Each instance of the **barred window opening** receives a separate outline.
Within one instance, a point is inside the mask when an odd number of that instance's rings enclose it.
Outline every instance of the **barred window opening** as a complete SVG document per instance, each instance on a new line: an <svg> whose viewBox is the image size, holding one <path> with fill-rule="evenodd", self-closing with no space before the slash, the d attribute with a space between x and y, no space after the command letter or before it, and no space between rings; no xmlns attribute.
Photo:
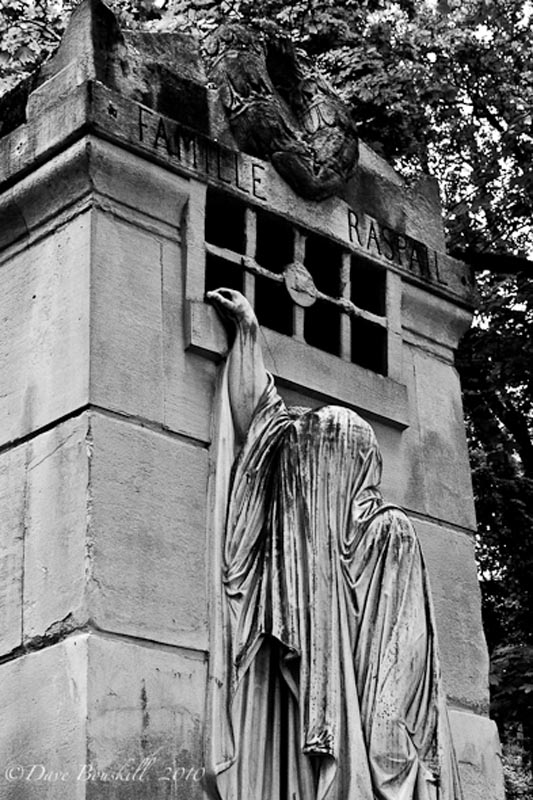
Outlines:
<svg viewBox="0 0 533 800"><path fill-rule="evenodd" d="M239 290L246 294L253 305L261 325L379 374L386 375L389 332L387 316L388 273L386 269L356 254L346 246L334 242L327 237L302 228L273 213L250 207L238 199L217 189L208 188L205 215L206 266L205 291L223 286Z"/></svg>

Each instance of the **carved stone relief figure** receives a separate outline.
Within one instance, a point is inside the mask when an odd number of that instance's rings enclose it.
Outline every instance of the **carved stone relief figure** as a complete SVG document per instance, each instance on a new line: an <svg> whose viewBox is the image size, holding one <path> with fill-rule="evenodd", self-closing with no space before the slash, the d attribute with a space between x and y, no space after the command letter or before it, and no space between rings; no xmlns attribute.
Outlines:
<svg viewBox="0 0 533 800"><path fill-rule="evenodd" d="M441 684L434 620L426 571L416 533L402 509L384 502L379 489L382 460L372 427L353 411L335 406L293 415L287 410L262 362L257 319L246 299L237 291L221 289L207 295L218 311L235 323L235 339L221 379L215 429L212 504L213 588L207 757L212 795L222 800L459 800L462 796L448 725L445 696Z"/></svg>
<svg viewBox="0 0 533 800"><path fill-rule="evenodd" d="M219 27L207 41L204 53L210 81L216 85L233 134L240 149L258 157L270 160L281 175L301 196L317 201L339 192L355 169L358 153L358 142L354 125L346 106L303 54L295 51L291 42L272 33L264 42L258 34L238 24L232 23Z"/></svg>

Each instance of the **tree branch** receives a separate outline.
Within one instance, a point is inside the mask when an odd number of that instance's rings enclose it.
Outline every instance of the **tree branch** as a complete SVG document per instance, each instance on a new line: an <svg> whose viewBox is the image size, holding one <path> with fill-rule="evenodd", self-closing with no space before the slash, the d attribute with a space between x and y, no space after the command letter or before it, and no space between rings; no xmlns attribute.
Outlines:
<svg viewBox="0 0 533 800"><path fill-rule="evenodd" d="M494 390L485 398L488 406L507 431L511 436L516 450L520 458L527 477L533 478L533 445L531 441L531 434L525 417L515 407L504 401L502 397Z"/></svg>

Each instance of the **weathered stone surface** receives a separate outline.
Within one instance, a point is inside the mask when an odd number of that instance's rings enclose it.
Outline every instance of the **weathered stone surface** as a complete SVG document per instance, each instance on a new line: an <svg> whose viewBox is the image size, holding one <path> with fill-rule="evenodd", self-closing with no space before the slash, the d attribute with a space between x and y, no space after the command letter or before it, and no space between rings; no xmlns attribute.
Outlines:
<svg viewBox="0 0 533 800"><path fill-rule="evenodd" d="M18 448L25 452L25 471L24 482L25 512L22 520L25 530L23 631L25 642L31 642L37 637L54 637L83 623L87 620L86 603L86 559L91 556L87 548L87 529L89 512L89 421L86 413L59 425L35 438Z"/></svg>
<svg viewBox="0 0 533 800"><path fill-rule="evenodd" d="M478 713L488 713L488 657L481 619L481 599L476 570L473 539L465 533L414 518L413 522L420 540L429 573L434 601L444 683L451 703Z"/></svg>
<svg viewBox="0 0 533 800"><path fill-rule="evenodd" d="M28 230L23 213L16 202L9 198L3 202L0 211L0 250L12 243L27 236Z"/></svg>
<svg viewBox="0 0 533 800"><path fill-rule="evenodd" d="M382 484L384 496L391 502L397 503L403 507L424 514L426 507L424 488L424 466L422 461L412 459L412 449L417 440L416 416L412 413L412 409L409 405L410 416L409 420L410 426L402 431L393 428L385 422L369 418L378 439L384 459Z"/></svg>
<svg viewBox="0 0 533 800"><path fill-rule="evenodd" d="M87 635L81 635L0 665L0 680L2 699L2 725L0 731L0 751L2 755L0 774L0 795L3 800L85 800L85 785L76 779L81 767L86 761L87 675Z"/></svg>
<svg viewBox="0 0 533 800"><path fill-rule="evenodd" d="M47 222L56 227L65 220L64 215L67 208L71 210L70 217L75 215L72 207L81 202L92 190L90 177L89 156L90 149L88 140L82 140L36 170L1 195L0 202L0 250L21 239L25 239L24 245L31 246L38 235L44 233L43 227Z"/></svg>
<svg viewBox="0 0 533 800"><path fill-rule="evenodd" d="M88 140L78 143L9 192L0 212L4 224L17 219L21 222L10 229L10 237L26 237L18 252L5 251L7 263L1 275L3 318L2 384L0 442L15 440L86 404L89 399L89 308L92 300L93 334L92 401L163 422L162 402L152 402L155 394L162 397L161 358L161 339L162 271L165 258L172 263L166 267L181 292L181 256L177 246L186 196L186 184L153 164L139 172L137 159L106 143ZM103 215L95 211L79 214L88 192ZM51 216L66 223L58 232L49 227ZM118 370L108 361L117 351ZM121 246L132 233L130 245ZM92 269L92 296L89 290Z"/></svg>
<svg viewBox="0 0 533 800"><path fill-rule="evenodd" d="M202 722L205 698L205 658L203 654L171 648L160 648L94 635L89 638L88 669L88 706L89 710L86 775L95 777L87 783L87 798L93 800L181 800L196 800L202 796L201 781L203 774L202 740L203 732ZM130 780L104 780L104 774L130 776Z"/></svg>
<svg viewBox="0 0 533 800"><path fill-rule="evenodd" d="M394 502L417 514L448 522L473 531L476 524L471 488L471 479L458 376L453 365L435 357L430 348L437 350L439 346L418 336L415 341L404 342L402 358L402 377L407 389L408 427L400 432L393 429L385 421L370 419L376 431L384 457L383 485L385 494ZM447 362L451 351L446 348Z"/></svg>
<svg viewBox="0 0 533 800"><path fill-rule="evenodd" d="M29 168L33 168L39 163L56 155L57 149L73 139L75 135L87 122L89 85L86 83L70 93L68 97L54 104L35 120L19 127L11 133L0 139L0 186L11 183L14 178Z"/></svg>
<svg viewBox="0 0 533 800"><path fill-rule="evenodd" d="M383 397L377 397L374 403L367 406L354 404L364 417L374 428L383 456L383 476L382 485L383 493L387 500L397 504L418 515L438 518L433 502L437 490L433 490L428 482L428 468L431 474L438 472L440 454L438 450L427 451L423 460L420 450L420 432L418 427L417 408L413 398L416 387L409 369L410 360L406 359L404 374L409 394L409 400L406 404L406 419L408 427L404 429L390 424L390 422L376 416L372 411L382 407ZM315 408L326 404L328 400L305 391L304 386L299 390L287 387L281 382L281 392L287 404ZM352 405L354 399L359 397L363 387L357 385L349 398L343 396L341 404ZM463 509L449 509L449 515L460 515ZM339 398L333 395L333 391L329 402L339 402ZM467 498L462 505L466 508L470 502ZM461 448L465 447L464 441L459 441ZM329 356L325 355L326 363ZM474 558L471 552L469 558Z"/></svg>
<svg viewBox="0 0 533 800"><path fill-rule="evenodd" d="M163 240L167 238L178 241L183 220L183 213L186 206L190 189L187 180L171 174L159 166L149 163L142 163L142 169L137 157L112 144L90 136L87 140L87 168L92 190L97 195L99 207L106 211L115 213L144 228L160 235Z"/></svg>
<svg viewBox="0 0 533 800"><path fill-rule="evenodd" d="M2 624L0 632L0 654L6 654L22 643L22 600L26 489L26 451L23 447L0 453L0 507L2 511L0 517L0 607L2 615Z"/></svg>
<svg viewBox="0 0 533 800"><path fill-rule="evenodd" d="M403 459L406 457L405 439L411 429L403 430L379 420L373 415L359 409L361 416L371 424L376 435L384 461L383 468L382 491L388 502L407 506L406 497L407 488L411 483L419 485L422 478L423 468L420 464L412 463L407 470ZM288 407L319 408L326 404L324 399L305 392L303 388L299 390L285 386L282 382L279 386L280 393ZM420 494L419 501L419 511L423 514L424 502L424 497ZM332 397L330 402L335 403L339 399ZM412 504L408 506L413 510L416 507ZM411 493L411 499L418 496Z"/></svg>
<svg viewBox="0 0 533 800"><path fill-rule="evenodd" d="M414 371L414 384L415 394L412 398L418 420L420 438L410 455L424 465L424 489L426 501L426 513L433 517L473 530L475 526L475 517L471 479L458 374L454 368L418 350L412 352Z"/></svg>
<svg viewBox="0 0 533 800"><path fill-rule="evenodd" d="M181 33L155 35L150 33L122 31L110 9L101 0L83 0L74 10L60 45L53 57L42 66L32 83L39 86L31 93L27 102L27 116L33 120L53 104L66 97L84 81L95 80L168 116L205 132L208 128L208 108L204 74L195 38ZM23 122L23 115L19 110L13 121ZM25 98L18 99L18 107L22 106Z"/></svg>
<svg viewBox="0 0 533 800"><path fill-rule="evenodd" d="M2 322L2 334L0 346L0 442L5 443L18 438L84 405L88 398L89 372L89 304L90 222L88 214L83 214L50 236L36 242L3 265L0 274L0 318Z"/></svg>
<svg viewBox="0 0 533 800"><path fill-rule="evenodd" d="M175 308L166 318L170 326L165 329L165 400L164 404L165 426L174 431L194 438L206 444L211 438L211 414L217 374L214 362L194 354L184 352L183 319L175 318ZM176 338L172 337L173 330L177 332ZM177 352L176 361L171 357Z"/></svg>
<svg viewBox="0 0 533 800"><path fill-rule="evenodd" d="M462 337L470 325L472 317L471 311L441 298L430 294L418 286L404 282L402 288L402 300L401 304L402 326L404 338L410 343L420 348L430 352L438 358L454 363L454 354Z"/></svg>
<svg viewBox="0 0 533 800"><path fill-rule="evenodd" d="M202 722L205 688L205 659L203 654L144 645L93 634L82 634L1 665L3 722L0 737L2 764L0 771L0 795L3 800L145 800L148 796L154 800L196 800L202 796L201 781L203 774L202 743Z"/></svg>
<svg viewBox="0 0 533 800"><path fill-rule="evenodd" d="M35 122L21 128L0 142L0 181L7 180L58 145L62 137L73 136L83 124L134 147L172 169L217 183L224 189L233 188L243 199L266 205L300 222L314 227L349 243L364 255L369 255L390 267L390 238L399 237L396 256L392 257L393 266L432 287L436 292L463 297L468 302L472 294L472 287L464 266L439 252L435 263L435 238L425 239L426 232L440 227L440 217L426 218L419 232L414 222L408 225L409 216L404 201L409 192L399 187L397 204L389 204L389 213L378 220L371 216L374 207L364 199L372 196L367 193L358 199L350 198L351 207L334 199L319 204L309 203L303 206L296 195L267 163L222 148L216 143L178 126L176 122L130 100L100 84L93 85L84 84L71 93L68 100L60 101L42 113ZM421 238L415 246L420 249L420 258L425 261L424 241L429 245L427 270L409 256L417 235ZM373 172L367 180L383 184L384 192L395 186L386 170L381 178ZM356 235L351 214L356 214L358 222ZM371 226L382 243L378 247Z"/></svg>
<svg viewBox="0 0 533 800"><path fill-rule="evenodd" d="M229 21L212 32L204 46L204 56L208 66L208 79L218 86L220 99L226 111L230 127L241 150L271 161L275 168L300 196L316 200L323 199L341 191L347 179L354 171L358 153L358 142L355 127L347 106L308 60L298 52L290 41L281 35L281 31L261 37L241 24Z"/></svg>
<svg viewBox="0 0 533 800"><path fill-rule="evenodd" d="M446 246L443 228L441 223L442 213L438 184L434 178L423 174L417 181L411 184L404 179L382 158L361 141L360 146L360 162L355 176L348 184L342 195L353 208L366 209L367 213L415 239L426 243L437 251L444 253Z"/></svg>
<svg viewBox="0 0 533 800"><path fill-rule="evenodd" d="M202 297L204 293L203 264L205 260L204 225L205 186L192 181L187 211L188 219L181 255L176 252L170 243L164 244L162 264L163 363L164 367L164 425L172 430L205 442L211 439L211 411L216 378L216 365L211 361L185 350L190 337L190 328L184 292ZM220 340L225 348L225 336L219 329ZM183 271L186 264L187 268L184 281ZM211 318L215 324L214 313Z"/></svg>
<svg viewBox="0 0 533 800"><path fill-rule="evenodd" d="M435 226L434 219L442 220L442 207L438 180L433 176L421 174L416 181L408 187L405 204L406 212L406 233L412 237L426 242L442 253L446 252L446 240L444 232L444 227L440 224Z"/></svg>
<svg viewBox="0 0 533 800"><path fill-rule="evenodd" d="M158 166L146 164L141 172L133 168L135 160L110 145L92 149L92 165L95 186L107 202L102 201L102 211L115 211L115 203L120 203L120 219L114 214L95 212L92 267L93 278L91 399L97 405L168 425L165 404L174 402L172 394L183 389L183 378L179 370L183 360L182 325L179 313L183 282L182 255L179 244L183 210L187 198L185 181L167 175ZM189 433L182 407L179 415L170 425L174 430ZM168 370L175 370L178 363L177 385L167 392ZM169 362L166 356L169 349L177 355L177 362ZM194 405L198 396L191 387L188 394Z"/></svg>
<svg viewBox="0 0 533 800"><path fill-rule="evenodd" d="M183 442L174 437L144 428L130 422L92 413L91 422L93 457L91 471L91 506L90 551L92 556L90 613L97 625L103 629L147 639L197 648L204 648L207 642L206 621L205 559L206 549L205 513L207 477L207 454L205 450Z"/></svg>
<svg viewBox="0 0 533 800"><path fill-rule="evenodd" d="M501 749L496 725L492 720L472 714L451 710L450 719L453 737L459 764L465 800L504 800L505 793L501 760Z"/></svg>
<svg viewBox="0 0 533 800"><path fill-rule="evenodd" d="M96 212L93 224L94 235L92 253L91 356L91 401L97 405L153 420L162 420L162 367L161 344L162 327L161 308L161 244L157 237L112 216Z"/></svg>
<svg viewBox="0 0 533 800"><path fill-rule="evenodd" d="M403 432L369 417L375 431L384 457L383 493L387 500L405 506L418 515L412 519L421 540L431 578L441 649L441 658L445 685L452 703L486 713L488 706L488 658L482 630L479 590L475 566L473 542L466 532L451 529L420 518L424 514L440 515L434 511L439 488L432 489L427 478L439 473L440 449L428 449L421 458L416 406L411 400L412 425ZM284 396L289 403L313 407L322 404L302 393L283 391ZM444 512L450 516L461 516L471 499L466 493L458 510L448 506ZM452 388L447 384L441 386L442 404ZM463 432L452 426L448 434L455 430L458 436ZM464 449L464 441L460 441L460 447Z"/></svg>
<svg viewBox="0 0 533 800"><path fill-rule="evenodd" d="M101 0L82 0L73 11L59 47L52 58L43 65L40 74L40 83L44 82L67 67L75 60L84 65L88 75L102 81L112 80L116 61L124 54L124 39L114 14L110 10Z"/></svg>
<svg viewBox="0 0 533 800"><path fill-rule="evenodd" d="M113 145L92 137L85 137L39 168L2 194L0 201L0 251L25 238L25 245L31 245L35 238L48 232L44 226L54 227L79 213L90 202L105 210L129 219L139 225L169 238L178 239L183 209L187 200L188 190L187 182L152 164L147 164L140 171L138 159Z"/></svg>

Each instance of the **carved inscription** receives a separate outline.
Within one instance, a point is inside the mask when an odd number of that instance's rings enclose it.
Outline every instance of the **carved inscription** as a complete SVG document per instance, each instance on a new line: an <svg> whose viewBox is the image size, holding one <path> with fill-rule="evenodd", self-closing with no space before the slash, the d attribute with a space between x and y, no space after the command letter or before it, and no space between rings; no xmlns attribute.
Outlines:
<svg viewBox="0 0 533 800"><path fill-rule="evenodd" d="M436 252L428 249L426 245L392 229L363 214L358 214L351 209L347 210L347 223L348 237L351 244L361 247L370 254L383 258L421 278L438 283L444 286L448 284L439 270L438 257Z"/></svg>
<svg viewBox="0 0 533 800"><path fill-rule="evenodd" d="M185 129L178 124L151 112L143 107L139 107L138 136L141 142L157 150L161 150L180 164L188 169L232 187L251 197L264 201L268 200L265 177L266 169L265 165L251 157L244 159L240 153L228 149L206 138Z"/></svg>
<svg viewBox="0 0 533 800"><path fill-rule="evenodd" d="M210 182L226 185L251 199L274 203L269 191L266 165L260 161L225 147L143 107L138 105L137 138L144 146L161 153L188 171L203 177ZM445 287L449 286L440 267L437 253L422 243L381 223L365 214L348 208L344 237L354 248L386 261L421 279Z"/></svg>

